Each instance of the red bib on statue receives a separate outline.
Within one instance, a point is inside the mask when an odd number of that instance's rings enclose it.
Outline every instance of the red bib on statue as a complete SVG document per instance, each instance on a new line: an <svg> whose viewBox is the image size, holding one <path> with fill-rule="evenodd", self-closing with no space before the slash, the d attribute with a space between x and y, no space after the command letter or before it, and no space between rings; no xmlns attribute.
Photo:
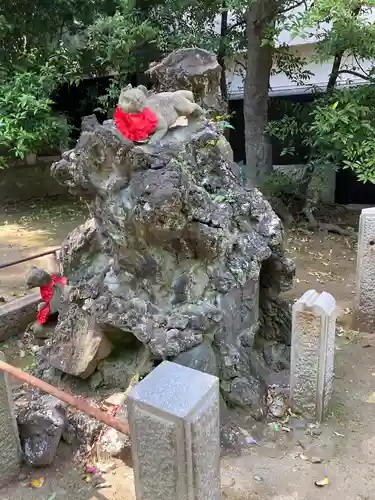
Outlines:
<svg viewBox="0 0 375 500"><path fill-rule="evenodd" d="M125 113L118 105L114 116L114 120L117 128L124 137L132 141L140 141L147 138L155 131L158 121L156 114L150 109L146 107L144 109L141 113Z"/></svg>

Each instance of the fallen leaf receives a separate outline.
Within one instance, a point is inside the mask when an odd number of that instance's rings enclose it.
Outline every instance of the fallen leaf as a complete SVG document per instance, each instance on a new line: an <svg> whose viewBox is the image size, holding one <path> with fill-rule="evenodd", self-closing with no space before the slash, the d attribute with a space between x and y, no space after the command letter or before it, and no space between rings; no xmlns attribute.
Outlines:
<svg viewBox="0 0 375 500"><path fill-rule="evenodd" d="M368 397L366 401L366 403L375 404L375 392L374 392L372 393L368 396Z"/></svg>
<svg viewBox="0 0 375 500"><path fill-rule="evenodd" d="M54 493L49 497L48 498L47 500L55 500L57 495L58 494Z"/></svg>
<svg viewBox="0 0 375 500"><path fill-rule="evenodd" d="M38 478L40 479L35 479L30 482L30 486L33 488L41 488L43 485L45 481L45 478L43 477Z"/></svg>
<svg viewBox="0 0 375 500"><path fill-rule="evenodd" d="M111 484L108 482L105 482L97 484L95 486L96 489L109 488L111 487Z"/></svg>
<svg viewBox="0 0 375 500"><path fill-rule="evenodd" d="M329 480L328 477L324 477L324 479L317 481L315 481L315 485L319 487L323 487L328 485L329 484Z"/></svg>

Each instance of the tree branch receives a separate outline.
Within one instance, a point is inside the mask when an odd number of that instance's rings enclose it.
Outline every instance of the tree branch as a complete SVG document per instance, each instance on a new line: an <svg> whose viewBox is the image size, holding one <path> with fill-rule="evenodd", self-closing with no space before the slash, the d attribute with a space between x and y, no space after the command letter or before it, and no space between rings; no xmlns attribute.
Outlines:
<svg viewBox="0 0 375 500"><path fill-rule="evenodd" d="M375 82L375 78L373 78L364 74L362 74L356 71L352 70L339 70L337 73L337 75L342 74L350 74L357 77L370 82Z"/></svg>
<svg viewBox="0 0 375 500"><path fill-rule="evenodd" d="M280 14L284 14L293 10L296 8L300 7L301 5L305 5L306 7L306 0L302 0L298 1L292 5L284 9L279 11Z"/></svg>
<svg viewBox="0 0 375 500"><path fill-rule="evenodd" d="M246 71L247 67L246 64L241 61L240 61L236 59L234 59L234 62L240 66Z"/></svg>
<svg viewBox="0 0 375 500"><path fill-rule="evenodd" d="M371 77L368 72L364 70L364 69L358 60L357 56L355 54L354 56L355 60L358 66L364 75L365 75L370 78L371 78Z"/></svg>
<svg viewBox="0 0 375 500"><path fill-rule="evenodd" d="M231 33L234 29L241 26L245 26L246 23L244 19L241 20L231 25L227 28L227 35Z"/></svg>

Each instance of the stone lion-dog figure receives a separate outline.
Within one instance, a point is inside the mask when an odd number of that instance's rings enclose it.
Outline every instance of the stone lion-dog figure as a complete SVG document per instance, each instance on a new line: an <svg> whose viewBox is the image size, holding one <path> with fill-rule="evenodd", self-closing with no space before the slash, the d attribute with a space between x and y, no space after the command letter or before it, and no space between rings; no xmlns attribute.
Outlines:
<svg viewBox="0 0 375 500"><path fill-rule="evenodd" d="M157 117L157 123L155 131L150 137L149 143L154 144L164 138L168 131L176 122L179 117L186 117L188 121L188 127L199 123L204 118L204 112L202 108L194 102L194 96L191 91L183 90L150 94L145 86L141 85L133 88L130 84L121 91L118 103L123 112L131 114L141 113L145 107L149 108Z"/></svg>

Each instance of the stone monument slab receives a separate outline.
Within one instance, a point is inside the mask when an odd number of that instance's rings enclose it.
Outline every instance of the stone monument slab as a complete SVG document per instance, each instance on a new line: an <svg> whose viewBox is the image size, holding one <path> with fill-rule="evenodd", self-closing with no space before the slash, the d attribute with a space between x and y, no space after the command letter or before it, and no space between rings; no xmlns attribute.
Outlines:
<svg viewBox="0 0 375 500"><path fill-rule="evenodd" d="M292 318L292 339L290 385L290 405L294 410L302 413L305 417L322 421L332 393L332 387L333 377L336 316L336 303L334 298L327 292L318 293L314 290L309 290L294 304Z"/></svg>
<svg viewBox="0 0 375 500"><path fill-rule="evenodd" d="M0 449L0 488L4 487L18 476L20 470L20 466L22 458L20 442L17 424L15 415L13 411L13 405L10 381L8 374L0 370L0 440L1 444ZM0 361L6 361L4 354L0 351Z"/></svg>
<svg viewBox="0 0 375 500"><path fill-rule="evenodd" d="M360 218L358 240L356 276L356 292L353 310L353 328L369 333L375 333L375 207L367 208L362 210Z"/></svg>
<svg viewBox="0 0 375 500"><path fill-rule="evenodd" d="M128 397L128 414L131 433L136 495L137 500L220 500L220 441L219 418L219 381L217 377L171 362L165 361L156 368L131 391Z"/></svg>

